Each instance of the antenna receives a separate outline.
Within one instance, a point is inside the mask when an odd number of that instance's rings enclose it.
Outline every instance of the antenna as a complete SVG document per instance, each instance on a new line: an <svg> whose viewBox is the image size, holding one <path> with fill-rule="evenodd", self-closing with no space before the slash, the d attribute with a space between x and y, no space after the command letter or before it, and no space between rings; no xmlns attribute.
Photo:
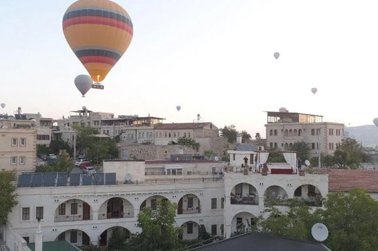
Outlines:
<svg viewBox="0 0 378 251"><path fill-rule="evenodd" d="M324 224L320 223L315 223L317 224L314 224L311 230L311 233L313 237L316 241L321 242L325 241L328 237L329 231L328 233L328 229Z"/></svg>

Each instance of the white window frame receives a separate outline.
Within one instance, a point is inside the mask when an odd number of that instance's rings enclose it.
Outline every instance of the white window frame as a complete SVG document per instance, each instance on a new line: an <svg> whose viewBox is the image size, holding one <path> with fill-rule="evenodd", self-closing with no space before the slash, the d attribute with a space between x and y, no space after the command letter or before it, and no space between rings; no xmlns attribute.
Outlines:
<svg viewBox="0 0 378 251"><path fill-rule="evenodd" d="M25 165L26 161L25 162L26 158L25 156L19 156L19 164L21 165Z"/></svg>
<svg viewBox="0 0 378 251"><path fill-rule="evenodd" d="M14 147L18 145L18 139L16 138L11 138L11 146Z"/></svg>
<svg viewBox="0 0 378 251"><path fill-rule="evenodd" d="M11 156L10 159L10 164L13 165L17 165L17 156Z"/></svg>
<svg viewBox="0 0 378 251"><path fill-rule="evenodd" d="M19 145L23 147L27 146L26 145L26 138L20 138L20 144Z"/></svg>

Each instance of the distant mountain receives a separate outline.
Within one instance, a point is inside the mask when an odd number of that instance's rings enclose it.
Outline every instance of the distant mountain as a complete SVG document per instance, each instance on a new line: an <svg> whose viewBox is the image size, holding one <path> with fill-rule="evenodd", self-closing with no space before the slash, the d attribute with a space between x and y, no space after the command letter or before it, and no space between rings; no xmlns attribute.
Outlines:
<svg viewBox="0 0 378 251"><path fill-rule="evenodd" d="M356 140L364 146L372 146L370 147L378 146L378 128L374 125L365 125L361 126L351 127L346 127L345 130L345 136L348 137L356 139Z"/></svg>

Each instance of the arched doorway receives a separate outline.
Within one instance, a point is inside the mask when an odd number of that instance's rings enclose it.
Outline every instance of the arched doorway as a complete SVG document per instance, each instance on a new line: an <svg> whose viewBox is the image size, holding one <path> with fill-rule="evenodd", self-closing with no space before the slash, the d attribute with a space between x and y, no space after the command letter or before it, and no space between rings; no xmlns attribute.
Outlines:
<svg viewBox="0 0 378 251"><path fill-rule="evenodd" d="M234 216L231 222L231 236L237 235L249 232L253 231L252 230L255 226L257 221L257 217L252 214L248 212L240 212Z"/></svg>
<svg viewBox="0 0 378 251"><path fill-rule="evenodd" d="M287 201L288 197L287 193L282 187L274 185L267 188L264 194L264 204L265 206L274 205L287 205Z"/></svg>
<svg viewBox="0 0 378 251"><path fill-rule="evenodd" d="M70 229L58 235L57 240L61 240L66 241L77 246L89 246L90 244L90 237L83 231L75 229Z"/></svg>
<svg viewBox="0 0 378 251"><path fill-rule="evenodd" d="M312 185L308 184L307 185L303 185L297 188L294 193L294 198L296 198L302 201L307 205L309 206L320 207L322 206L322 201L323 199L321 194L318 188Z"/></svg>
<svg viewBox="0 0 378 251"><path fill-rule="evenodd" d="M108 200L102 205L101 206L99 210L99 219L107 219L126 218L130 218L134 217L134 209L131 203L127 200L123 198L117 197L115 197Z"/></svg>
<svg viewBox="0 0 378 251"><path fill-rule="evenodd" d="M81 200L75 199L71 199L60 204L55 211L54 220L54 222L65 222L74 221L91 220L92 218L91 208L89 204Z"/></svg>
<svg viewBox="0 0 378 251"><path fill-rule="evenodd" d="M187 221L181 225L182 231L182 239L185 240L191 240L198 239L200 231L200 225L193 221Z"/></svg>
<svg viewBox="0 0 378 251"><path fill-rule="evenodd" d="M196 214L201 212L200 207L200 200L196 195L192 194L188 194L186 195L185 195L179 200L177 208L177 214Z"/></svg>
<svg viewBox="0 0 378 251"><path fill-rule="evenodd" d="M160 201L164 200L168 200L168 199L164 197L159 195L157 195L149 197L143 201L140 207L140 211L141 211L146 207L148 207L152 209L152 210L156 210L158 205Z"/></svg>
<svg viewBox="0 0 378 251"><path fill-rule="evenodd" d="M233 204L243 204L254 205L258 205L258 193L255 187L250 184L246 183L240 183L238 184L232 188L230 195L230 203Z"/></svg>

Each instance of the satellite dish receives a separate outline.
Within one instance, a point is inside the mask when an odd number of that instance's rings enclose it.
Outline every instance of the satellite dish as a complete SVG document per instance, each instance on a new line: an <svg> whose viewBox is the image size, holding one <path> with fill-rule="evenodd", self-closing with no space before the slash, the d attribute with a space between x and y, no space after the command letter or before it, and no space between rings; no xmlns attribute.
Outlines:
<svg viewBox="0 0 378 251"><path fill-rule="evenodd" d="M278 59L280 55L280 53L278 52L276 52L273 54L275 59Z"/></svg>
<svg viewBox="0 0 378 251"><path fill-rule="evenodd" d="M315 223L317 224L314 224L311 230L311 233L313 237L316 241L321 242L325 241L328 237L329 231L328 233L328 229L324 224L320 223Z"/></svg>
<svg viewBox="0 0 378 251"><path fill-rule="evenodd" d="M376 124L374 125L378 127L378 118L374 118L373 123Z"/></svg>
<svg viewBox="0 0 378 251"><path fill-rule="evenodd" d="M311 88L311 92L314 94L318 93L317 92L317 88L315 87L313 88Z"/></svg>
<svg viewBox="0 0 378 251"><path fill-rule="evenodd" d="M285 107L281 107L280 109L279 107L279 112L288 112L288 111Z"/></svg>
<svg viewBox="0 0 378 251"><path fill-rule="evenodd" d="M310 161L309 160L305 160L304 163L307 167L310 166Z"/></svg>

